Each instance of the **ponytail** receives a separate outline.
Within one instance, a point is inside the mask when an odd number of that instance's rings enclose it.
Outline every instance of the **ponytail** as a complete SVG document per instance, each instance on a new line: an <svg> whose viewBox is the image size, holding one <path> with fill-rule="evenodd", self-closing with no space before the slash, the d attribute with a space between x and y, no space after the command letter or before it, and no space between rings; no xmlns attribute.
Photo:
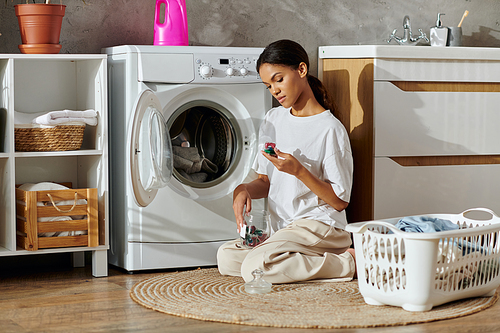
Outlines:
<svg viewBox="0 0 500 333"><path fill-rule="evenodd" d="M305 63L309 71L309 60L306 50L299 44L290 40L279 40L268 45L261 54L258 59L256 65L257 72L259 72L260 66L265 63L275 65L284 65L296 70L301 63ZM311 75L307 74L308 83L312 90L316 99L321 106L333 114L335 109L333 101L321 81L317 78Z"/></svg>
<svg viewBox="0 0 500 333"><path fill-rule="evenodd" d="M335 110L335 106L333 101L330 95L320 80L314 76L307 74L308 83L312 90L315 98L322 107L334 114Z"/></svg>

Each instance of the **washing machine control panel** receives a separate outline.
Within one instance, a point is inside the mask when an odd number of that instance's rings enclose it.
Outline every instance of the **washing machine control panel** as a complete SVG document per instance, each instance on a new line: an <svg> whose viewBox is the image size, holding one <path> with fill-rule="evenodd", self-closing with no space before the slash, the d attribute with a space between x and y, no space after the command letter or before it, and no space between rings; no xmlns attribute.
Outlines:
<svg viewBox="0 0 500 333"><path fill-rule="evenodd" d="M196 74L194 82L203 83L245 83L262 82L256 70L256 64L259 54L236 54L232 55L208 54L195 54L195 70Z"/></svg>

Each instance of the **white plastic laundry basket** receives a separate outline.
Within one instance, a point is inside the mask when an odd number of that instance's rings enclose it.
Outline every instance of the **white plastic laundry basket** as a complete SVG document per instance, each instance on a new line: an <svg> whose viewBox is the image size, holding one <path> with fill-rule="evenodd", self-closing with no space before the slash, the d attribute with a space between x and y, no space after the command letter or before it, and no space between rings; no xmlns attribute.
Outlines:
<svg viewBox="0 0 500 333"><path fill-rule="evenodd" d="M483 296L493 296L500 283L500 219L493 211L483 208L474 208L459 214L429 214L424 216L448 220L460 226L458 230L429 233L420 233L404 232L395 227L400 218L354 223L348 225L347 230L353 233L359 289L366 303L373 305L388 305L399 306L409 311L427 311L438 305L463 298ZM485 211L492 216L487 220L477 220L465 217L472 211Z"/></svg>

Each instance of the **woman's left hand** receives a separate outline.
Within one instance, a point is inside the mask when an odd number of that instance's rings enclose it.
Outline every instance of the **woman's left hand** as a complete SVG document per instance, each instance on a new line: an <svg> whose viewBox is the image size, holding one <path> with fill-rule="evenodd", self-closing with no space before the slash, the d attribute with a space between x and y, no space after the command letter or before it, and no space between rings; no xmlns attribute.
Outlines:
<svg viewBox="0 0 500 333"><path fill-rule="evenodd" d="M263 151L261 152L278 170L294 176L301 181L313 192L324 201L338 211L342 211L347 207L348 203L337 197L332 187L328 182L321 180L310 172L304 165L292 155L287 153L284 153L275 148L274 149L277 156L272 156Z"/></svg>
<svg viewBox="0 0 500 333"><path fill-rule="evenodd" d="M282 152L276 148L273 148L277 156L273 156L263 151L263 155L280 171L293 175L297 177L304 167L293 155L286 153Z"/></svg>

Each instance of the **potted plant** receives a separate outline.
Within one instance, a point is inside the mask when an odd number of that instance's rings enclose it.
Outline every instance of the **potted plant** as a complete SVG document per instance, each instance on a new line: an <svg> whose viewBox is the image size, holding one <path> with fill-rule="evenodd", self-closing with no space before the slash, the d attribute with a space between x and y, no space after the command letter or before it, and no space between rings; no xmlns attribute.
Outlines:
<svg viewBox="0 0 500 333"><path fill-rule="evenodd" d="M62 22L65 12L65 5L59 4L52 4L50 0L46 0L42 3L31 3L27 0L25 4L21 4L15 5L15 11L19 24L22 42L19 48L22 53L59 53L62 46L59 43L60 34Z"/></svg>

